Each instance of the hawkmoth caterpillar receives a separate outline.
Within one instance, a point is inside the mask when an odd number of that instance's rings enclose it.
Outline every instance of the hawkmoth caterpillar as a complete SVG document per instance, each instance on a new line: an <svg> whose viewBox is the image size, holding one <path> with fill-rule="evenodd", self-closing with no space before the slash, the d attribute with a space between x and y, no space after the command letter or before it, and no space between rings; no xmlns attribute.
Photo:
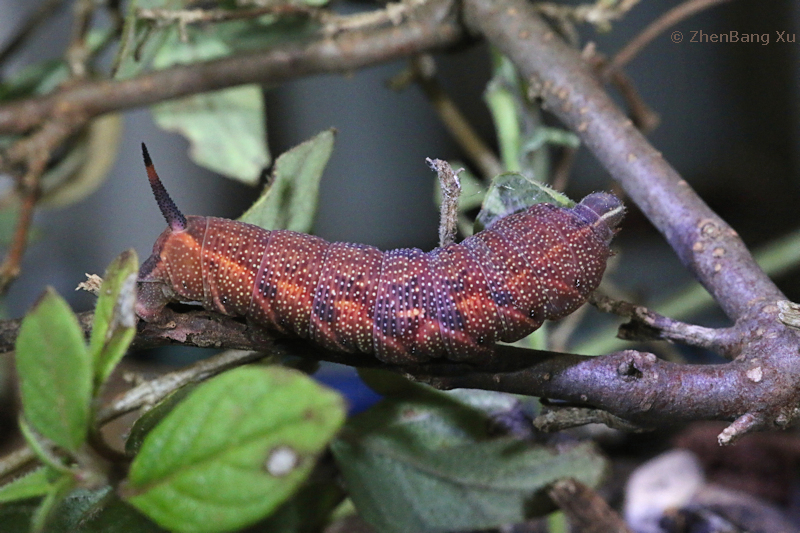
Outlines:
<svg viewBox="0 0 800 533"><path fill-rule="evenodd" d="M369 245L325 241L319 237L283 230L269 231L250 224L214 217L184 216L166 192L143 143L143 156L152 191L169 226L156 240L152 255L140 266L136 313L146 321L158 320L169 301L198 302L207 310L246 318L251 324L306 338L332 350L371 353L384 362L401 364L443 357L456 361L480 362L491 357L495 342L515 342L540 327L545 319L558 319L576 310L599 284L610 253L609 244L625 211L620 199L608 193L592 193L570 209L542 203L505 217L458 244L453 244L425 253L418 249L399 249L383 252Z"/></svg>

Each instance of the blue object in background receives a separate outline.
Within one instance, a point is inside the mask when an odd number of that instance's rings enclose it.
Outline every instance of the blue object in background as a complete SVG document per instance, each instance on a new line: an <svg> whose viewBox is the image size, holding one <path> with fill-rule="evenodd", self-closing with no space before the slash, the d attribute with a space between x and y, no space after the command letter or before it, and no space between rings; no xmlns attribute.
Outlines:
<svg viewBox="0 0 800 533"><path fill-rule="evenodd" d="M359 413L369 408L383 397L371 389L361 380L355 368L333 363L322 362L318 371L312 376L318 381L340 392L348 402L348 415L351 416Z"/></svg>

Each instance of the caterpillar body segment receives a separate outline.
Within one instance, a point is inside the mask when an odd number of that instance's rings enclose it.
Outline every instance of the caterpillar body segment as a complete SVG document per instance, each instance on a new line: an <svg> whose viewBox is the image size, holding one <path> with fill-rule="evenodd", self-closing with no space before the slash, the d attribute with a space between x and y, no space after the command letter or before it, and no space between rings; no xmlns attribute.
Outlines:
<svg viewBox="0 0 800 533"><path fill-rule="evenodd" d="M229 315L246 317L251 324L302 337L332 350L369 353L388 363L402 364L443 357L456 361L483 361L490 358L496 341L513 342L538 329L545 319L558 319L577 309L600 283L610 251L609 244L625 210L617 197L606 193L592 193L571 209L538 203L524 211L506 217L460 243L424 252L416 248L381 251L369 245L329 242L315 236L283 230L269 231L246 223L213 217L188 216L184 218L166 193L146 155L149 176L160 207L169 225L154 244L153 255L143 263L139 274L137 312L144 320L157 320L166 304L173 301L199 302L206 309Z"/></svg>

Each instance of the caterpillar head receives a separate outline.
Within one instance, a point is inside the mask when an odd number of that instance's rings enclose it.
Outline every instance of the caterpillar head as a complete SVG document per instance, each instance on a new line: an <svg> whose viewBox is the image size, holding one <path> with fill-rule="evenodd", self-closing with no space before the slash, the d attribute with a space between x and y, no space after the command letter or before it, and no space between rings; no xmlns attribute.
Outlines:
<svg viewBox="0 0 800 533"><path fill-rule="evenodd" d="M143 142L142 147L144 161L151 187L160 209L169 227L159 236L154 245L152 254L142 265L139 272L136 311L137 315L148 321L157 320L166 304L172 301L202 301L203 293L203 284L201 266L201 255L203 238L207 222L206 217L184 216L167 193L156 172L148 152Z"/></svg>
<svg viewBox="0 0 800 533"><path fill-rule="evenodd" d="M616 196L612 194L603 192L598 192L587 195L579 204L574 206L573 210L593 227L595 232L609 244L615 233L616 228L620 223L625 213L625 208L621 200Z"/></svg>

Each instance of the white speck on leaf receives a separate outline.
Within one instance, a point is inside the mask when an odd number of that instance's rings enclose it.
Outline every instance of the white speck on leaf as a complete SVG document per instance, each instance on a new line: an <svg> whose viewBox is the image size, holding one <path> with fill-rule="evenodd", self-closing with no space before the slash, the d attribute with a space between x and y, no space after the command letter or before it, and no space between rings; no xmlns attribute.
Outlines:
<svg viewBox="0 0 800 533"><path fill-rule="evenodd" d="M290 447L283 445L275 448L271 451L266 461L265 465L267 472L276 477L282 477L289 474L297 467L299 460L298 454Z"/></svg>

